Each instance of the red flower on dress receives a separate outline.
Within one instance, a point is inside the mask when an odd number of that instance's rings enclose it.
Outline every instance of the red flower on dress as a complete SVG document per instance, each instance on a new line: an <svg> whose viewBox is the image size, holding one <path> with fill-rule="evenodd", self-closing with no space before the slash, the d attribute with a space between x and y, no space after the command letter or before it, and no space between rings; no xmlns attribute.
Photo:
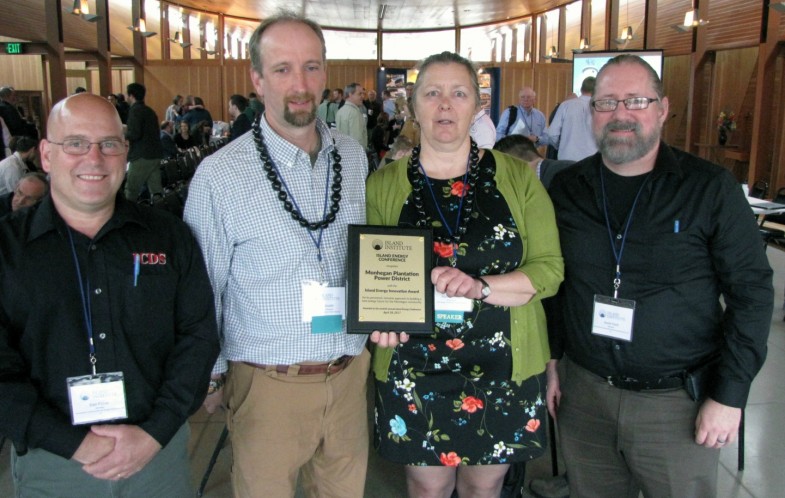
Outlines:
<svg viewBox="0 0 785 498"><path fill-rule="evenodd" d="M462 400L461 409L466 411L469 413L475 413L479 409L483 409L484 405L483 401L475 397L471 396L468 396Z"/></svg>
<svg viewBox="0 0 785 498"><path fill-rule="evenodd" d="M462 340L457 338L455 339L451 339L446 341L446 345L451 349L456 350L463 348L465 344L464 344Z"/></svg>
<svg viewBox="0 0 785 498"><path fill-rule="evenodd" d="M537 431L541 424L540 420L534 419L530 419L527 423L525 429L526 430L533 433Z"/></svg>
<svg viewBox="0 0 785 498"><path fill-rule="evenodd" d="M454 254L454 249L453 244L450 243L434 242L434 251L439 257L446 258L452 257Z"/></svg>
<svg viewBox="0 0 785 498"><path fill-rule="evenodd" d="M416 405L412 403L413 404L408 404L408 410L411 412L416 413L417 409L416 410Z"/></svg>
<svg viewBox="0 0 785 498"><path fill-rule="evenodd" d="M464 183L463 181L455 181L451 186L451 195L462 197L467 194L469 189L469 185Z"/></svg>
<svg viewBox="0 0 785 498"><path fill-rule="evenodd" d="M427 346L429 351L435 351L436 347L434 344L428 344L428 346Z"/></svg>
<svg viewBox="0 0 785 498"><path fill-rule="evenodd" d="M442 452L440 455L440 460L442 464L446 466L457 467L461 462L461 458L454 452L450 452L446 454Z"/></svg>

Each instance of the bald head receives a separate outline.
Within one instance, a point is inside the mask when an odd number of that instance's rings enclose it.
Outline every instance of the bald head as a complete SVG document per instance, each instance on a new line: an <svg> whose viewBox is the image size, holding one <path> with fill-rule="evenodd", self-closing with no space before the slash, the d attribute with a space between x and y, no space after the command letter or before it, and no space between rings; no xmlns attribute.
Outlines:
<svg viewBox="0 0 785 498"><path fill-rule="evenodd" d="M519 102L521 106L527 111L531 111L535 102L536 98L536 94L531 87L523 87L519 93Z"/></svg>
<svg viewBox="0 0 785 498"><path fill-rule="evenodd" d="M55 104L48 118L47 129L49 139L59 140L64 132L64 126L78 114L90 114L99 115L108 120L112 125L113 130L105 130L106 135L114 135L122 137L122 123L115 107L107 100L99 96L88 93L80 93L68 97Z"/></svg>

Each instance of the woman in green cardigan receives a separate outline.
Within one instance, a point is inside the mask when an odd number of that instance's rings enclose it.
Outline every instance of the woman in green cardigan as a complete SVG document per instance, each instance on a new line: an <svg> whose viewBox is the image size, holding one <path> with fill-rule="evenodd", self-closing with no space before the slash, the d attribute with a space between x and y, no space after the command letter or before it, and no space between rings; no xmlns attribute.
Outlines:
<svg viewBox="0 0 785 498"><path fill-rule="evenodd" d="M367 184L367 220L369 224L433 228L434 238L432 281L438 295L434 334L416 336L393 332L374 332L374 371L376 382L376 445L383 457L405 465L410 497L449 496L455 488L460 496L497 497L509 464L535 458L545 450L545 366L549 353L542 299L556 293L564 272L552 205L544 188L525 163L496 151L479 150L468 134L472 120L480 106L479 86L473 64L457 54L446 52L426 58L421 64L411 103L421 129L421 144L412 154L372 174Z"/></svg>

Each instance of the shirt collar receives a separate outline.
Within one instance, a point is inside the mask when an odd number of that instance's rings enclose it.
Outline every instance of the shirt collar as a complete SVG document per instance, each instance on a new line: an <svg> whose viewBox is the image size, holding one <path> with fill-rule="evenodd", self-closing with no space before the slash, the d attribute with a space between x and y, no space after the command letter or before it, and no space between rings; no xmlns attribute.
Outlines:
<svg viewBox="0 0 785 498"><path fill-rule="evenodd" d="M50 193L40 203L34 213L28 238L29 242L51 231L55 231L61 236L66 236L67 225L56 209ZM126 200L121 193L116 196L114 213L107 223L101 228L95 238L96 241L110 231L121 227L128 223L134 223L146 229L151 228L141 212L140 207Z"/></svg>
<svg viewBox="0 0 785 498"><path fill-rule="evenodd" d="M261 129L264 139L268 146L271 155L274 159L279 155L272 152L275 151L282 151L281 157L293 157L295 161L291 164L296 164L299 159L299 154L306 154L310 163L310 158L307 151L304 151L299 147L289 142L275 132L269 124L265 116L260 120ZM319 119L315 119L316 131L321 137L320 156L332 151L335 146L329 127Z"/></svg>

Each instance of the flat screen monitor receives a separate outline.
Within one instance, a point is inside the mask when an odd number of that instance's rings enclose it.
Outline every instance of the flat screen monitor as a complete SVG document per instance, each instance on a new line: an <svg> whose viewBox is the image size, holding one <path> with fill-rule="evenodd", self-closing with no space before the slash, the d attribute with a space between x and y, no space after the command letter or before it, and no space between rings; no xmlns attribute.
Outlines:
<svg viewBox="0 0 785 498"><path fill-rule="evenodd" d="M623 54L628 54L640 56L643 59L653 68L662 80L663 62L663 50L621 50L619 51L585 51L580 53L576 52L573 55L573 81L572 83L573 91L576 95L580 95L580 88L583 81L586 77L592 76L596 76L602 66L613 57Z"/></svg>

